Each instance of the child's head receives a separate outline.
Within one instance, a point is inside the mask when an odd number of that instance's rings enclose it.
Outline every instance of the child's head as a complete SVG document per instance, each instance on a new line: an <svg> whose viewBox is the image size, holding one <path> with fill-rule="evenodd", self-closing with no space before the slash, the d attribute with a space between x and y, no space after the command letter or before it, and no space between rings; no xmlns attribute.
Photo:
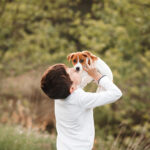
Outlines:
<svg viewBox="0 0 150 150"><path fill-rule="evenodd" d="M73 81L71 81L70 77L66 70L67 67L63 64L57 64L55 65L54 65L48 68L44 73L41 80L41 88L48 97L52 99L63 99L70 95L70 90L71 86L73 83Z"/></svg>

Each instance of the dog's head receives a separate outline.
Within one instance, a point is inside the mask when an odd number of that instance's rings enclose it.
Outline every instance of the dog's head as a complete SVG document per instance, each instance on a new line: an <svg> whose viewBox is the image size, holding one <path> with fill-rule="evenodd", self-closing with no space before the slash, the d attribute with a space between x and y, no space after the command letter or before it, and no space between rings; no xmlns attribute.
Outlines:
<svg viewBox="0 0 150 150"><path fill-rule="evenodd" d="M98 59L96 56L91 53L87 51L81 51L83 52L78 52L69 54L67 57L67 58L70 63L71 60L74 67L76 70L77 71L82 71L83 69L82 65L83 67L83 65L88 63L90 66L90 58L92 61L92 63Z"/></svg>

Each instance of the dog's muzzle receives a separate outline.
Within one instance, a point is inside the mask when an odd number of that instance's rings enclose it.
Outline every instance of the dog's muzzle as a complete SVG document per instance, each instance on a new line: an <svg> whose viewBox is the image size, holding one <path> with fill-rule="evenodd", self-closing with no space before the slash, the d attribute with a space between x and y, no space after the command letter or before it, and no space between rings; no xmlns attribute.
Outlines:
<svg viewBox="0 0 150 150"><path fill-rule="evenodd" d="M80 71L80 67L76 67L76 71Z"/></svg>

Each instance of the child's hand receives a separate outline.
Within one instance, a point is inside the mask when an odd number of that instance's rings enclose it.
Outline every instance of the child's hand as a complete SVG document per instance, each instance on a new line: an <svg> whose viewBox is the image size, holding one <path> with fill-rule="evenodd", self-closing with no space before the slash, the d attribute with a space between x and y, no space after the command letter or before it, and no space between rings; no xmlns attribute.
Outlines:
<svg viewBox="0 0 150 150"><path fill-rule="evenodd" d="M83 70L85 70L93 79L97 81L102 75L98 72L92 63L91 58L90 60L90 64L91 65L87 64L83 66Z"/></svg>

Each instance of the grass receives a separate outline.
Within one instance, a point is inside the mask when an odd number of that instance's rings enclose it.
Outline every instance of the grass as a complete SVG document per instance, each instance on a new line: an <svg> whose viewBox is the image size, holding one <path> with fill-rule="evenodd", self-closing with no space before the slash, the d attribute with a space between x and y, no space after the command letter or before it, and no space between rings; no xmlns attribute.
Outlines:
<svg viewBox="0 0 150 150"><path fill-rule="evenodd" d="M23 129L22 127L18 126L16 126L0 125L0 150L56 150L56 141L55 136L49 134L45 132L44 134L36 131L32 130Z"/></svg>
<svg viewBox="0 0 150 150"><path fill-rule="evenodd" d="M29 130L29 129L22 128L21 126L4 125L0 124L0 150L56 150L56 135L54 134L50 134L46 132L42 132L36 131L32 129ZM122 130L120 130L120 132L116 138L117 139L110 138L109 140L105 140L101 138L103 137L96 137L94 146L93 150L150 150L150 143L144 139L144 137L142 134L141 136L136 138L134 134L130 139L122 139L121 141L120 137ZM122 146L126 143L126 147Z"/></svg>

